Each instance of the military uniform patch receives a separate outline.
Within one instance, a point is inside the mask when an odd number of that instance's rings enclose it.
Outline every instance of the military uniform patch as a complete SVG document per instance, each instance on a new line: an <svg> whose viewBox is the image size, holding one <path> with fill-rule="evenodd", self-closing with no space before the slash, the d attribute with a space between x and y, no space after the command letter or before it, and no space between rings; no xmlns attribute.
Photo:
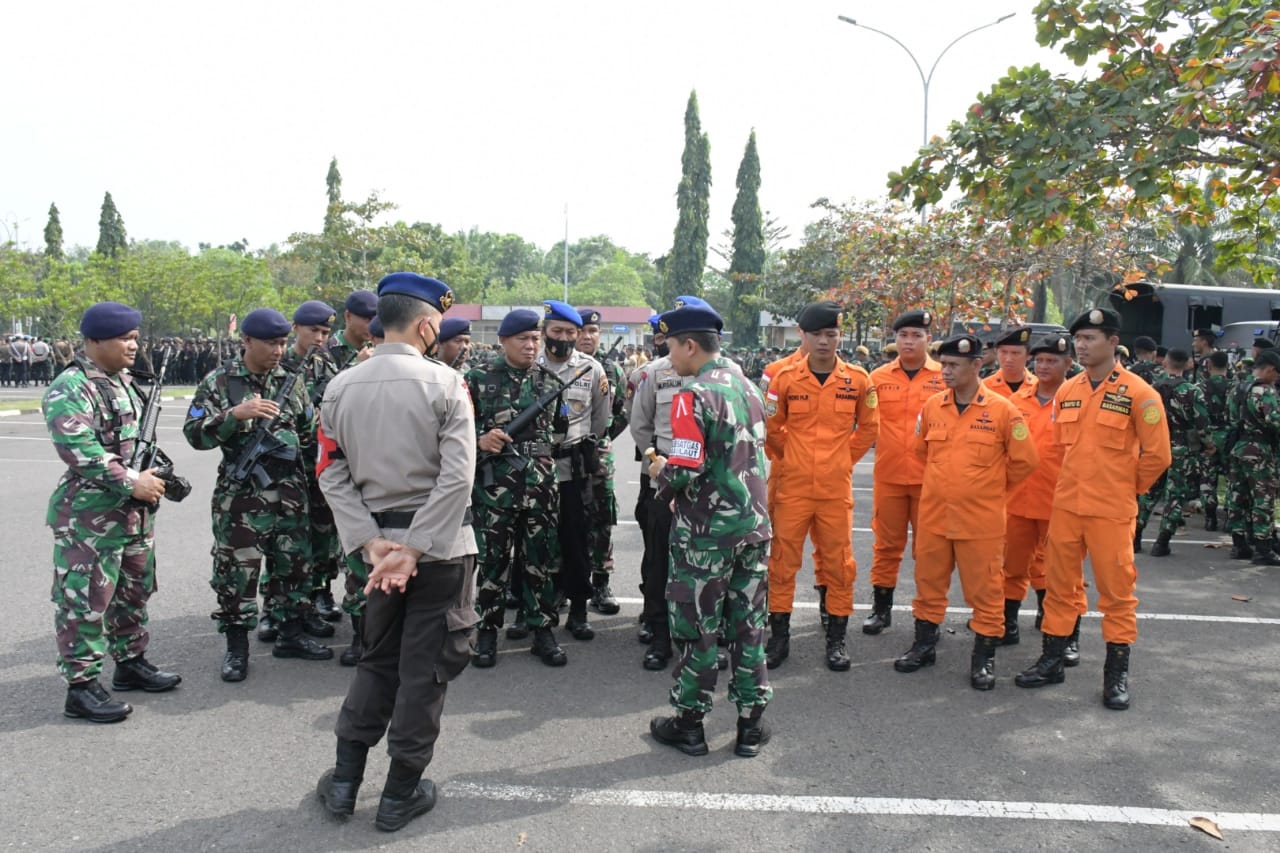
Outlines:
<svg viewBox="0 0 1280 853"><path fill-rule="evenodd" d="M1154 406L1144 409L1142 414L1142 418L1144 422L1150 425L1154 425L1160 422L1161 417L1159 408Z"/></svg>
<svg viewBox="0 0 1280 853"><path fill-rule="evenodd" d="M1014 424L1012 431L1012 436L1015 440L1022 441L1027 439L1029 435L1029 430L1027 426L1024 422L1019 422Z"/></svg>

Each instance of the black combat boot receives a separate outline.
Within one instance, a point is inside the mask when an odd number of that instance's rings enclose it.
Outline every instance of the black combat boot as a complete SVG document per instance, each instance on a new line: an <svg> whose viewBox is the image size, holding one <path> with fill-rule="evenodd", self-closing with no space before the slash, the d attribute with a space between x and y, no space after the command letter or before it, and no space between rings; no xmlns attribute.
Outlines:
<svg viewBox="0 0 1280 853"><path fill-rule="evenodd" d="M592 576L593 593L590 602L591 607L603 615L615 615L620 612L620 606L610 588L608 573L597 573Z"/></svg>
<svg viewBox="0 0 1280 853"><path fill-rule="evenodd" d="M278 627L273 617L268 613L263 612L259 619L257 629L257 637L260 642L272 643L278 638Z"/></svg>
<svg viewBox="0 0 1280 853"><path fill-rule="evenodd" d="M334 636L335 632L334 626L325 620L319 611L312 609L305 612L301 619L302 628L305 633L313 637L326 638Z"/></svg>
<svg viewBox="0 0 1280 853"><path fill-rule="evenodd" d="M1273 543L1269 540L1258 540L1254 555L1251 561L1252 565L1267 566L1280 566L1280 558L1273 549Z"/></svg>
<svg viewBox="0 0 1280 853"><path fill-rule="evenodd" d="M1071 635L1067 638L1067 642L1063 651L1063 665L1068 668L1078 666L1080 662L1079 641L1081 622L1082 617L1078 616L1074 625Z"/></svg>
<svg viewBox="0 0 1280 853"><path fill-rule="evenodd" d="M437 791L434 782L429 779L422 779L422 770L416 770L397 760L392 759L375 818L375 826L379 831L392 832L400 830L416 817L430 811L436 803Z"/></svg>
<svg viewBox="0 0 1280 853"><path fill-rule="evenodd" d="M684 711L677 715L668 717L656 717L651 719L650 730L655 740L662 744L675 747L687 755L696 756L706 755L708 751L702 720L703 714L699 712Z"/></svg>
<svg viewBox="0 0 1280 853"><path fill-rule="evenodd" d="M587 602L580 600L576 600L571 604L566 624L567 629L576 640L583 641L589 641L594 638L595 634L588 620L587 611Z"/></svg>
<svg viewBox="0 0 1280 853"><path fill-rule="evenodd" d="M342 652L339 663L343 666L357 666L363 654L362 627L364 617L352 614L351 618L352 626L352 638L350 646Z"/></svg>
<svg viewBox="0 0 1280 853"><path fill-rule="evenodd" d="M1164 557L1171 555L1170 543L1173 533L1162 530L1153 544L1150 550L1151 557Z"/></svg>
<svg viewBox="0 0 1280 853"><path fill-rule="evenodd" d="M1236 560L1247 560L1251 559L1253 555L1253 551L1245 534L1237 533L1231 533L1232 547L1230 551L1229 558Z"/></svg>
<svg viewBox="0 0 1280 853"><path fill-rule="evenodd" d="M1217 532L1219 529L1218 508L1210 508L1206 507L1205 512L1205 521L1204 530L1211 532Z"/></svg>
<svg viewBox="0 0 1280 853"><path fill-rule="evenodd" d="M734 750L736 756L751 758L758 755L762 746L768 743L771 738L771 731L762 719L763 708L757 707L750 717L738 717L737 722L737 737Z"/></svg>
<svg viewBox="0 0 1280 853"><path fill-rule="evenodd" d="M1046 596L1046 590L1042 589L1034 591L1037 599L1037 611L1034 624L1037 631L1041 629L1044 613L1044 600Z"/></svg>
<svg viewBox="0 0 1280 853"><path fill-rule="evenodd" d="M298 658L308 660L327 660L333 657L332 649L317 642L304 634L302 620L298 618L285 620L280 626L279 634L272 650L272 656L279 658ZM332 631L332 625L328 626Z"/></svg>
<svg viewBox="0 0 1280 853"><path fill-rule="evenodd" d="M79 682L69 685L64 705L64 716L84 719L98 723L112 723L124 720L132 712L132 707L126 703L114 701L111 696L96 679L84 682Z"/></svg>
<svg viewBox="0 0 1280 853"><path fill-rule="evenodd" d="M507 638L513 640L519 640L527 638L531 632L527 621L527 616L523 609L518 610L513 623L507 627L506 632Z"/></svg>
<svg viewBox="0 0 1280 853"><path fill-rule="evenodd" d="M327 813L335 818L344 819L353 814L358 791L362 781L369 747L365 744L338 737L337 742L335 767L326 771L318 781L317 792Z"/></svg>
<svg viewBox="0 0 1280 853"><path fill-rule="evenodd" d="M826 607L826 603L827 585L815 585L814 588L819 594L819 611L821 624L824 629L828 628L829 614Z"/></svg>
<svg viewBox="0 0 1280 853"><path fill-rule="evenodd" d="M1042 634L1042 654L1032 667L1016 675L1014 680L1018 687L1036 688L1052 684L1062 683L1065 679L1063 656L1069 637Z"/></svg>
<svg viewBox="0 0 1280 853"><path fill-rule="evenodd" d="M936 645L939 639L939 625L916 618L915 623L915 640L912 646L894 662L894 667L898 672L907 673L914 672L925 666L932 665L936 662Z"/></svg>
<svg viewBox="0 0 1280 853"><path fill-rule="evenodd" d="M1133 542L1133 550L1135 554L1142 553L1142 536L1144 528L1142 525L1136 525Z"/></svg>
<svg viewBox="0 0 1280 853"><path fill-rule="evenodd" d="M337 622L341 620L342 612L337 606L327 584L325 586L313 592L312 599L314 610L319 614L321 618L329 622Z"/></svg>
<svg viewBox="0 0 1280 853"><path fill-rule="evenodd" d="M473 665L478 668L490 668L496 665L497 649L497 629L485 626L479 628L476 633L476 644L472 659Z"/></svg>
<svg viewBox="0 0 1280 853"><path fill-rule="evenodd" d="M829 616L826 627L826 664L831 671L848 671L851 667L851 660L847 652L846 643L846 636L849 617L845 616Z"/></svg>
<svg viewBox="0 0 1280 853"><path fill-rule="evenodd" d="M649 620L646 619L642 616L639 621L639 628L637 634L638 642L643 645L647 645L652 642L654 635L654 631L653 626Z"/></svg>
<svg viewBox="0 0 1280 853"><path fill-rule="evenodd" d="M669 628L666 622L661 622L655 626L652 639L644 655L643 662L644 669L651 671L660 671L665 669L673 654L673 650L669 632Z"/></svg>
<svg viewBox="0 0 1280 853"><path fill-rule="evenodd" d="M1022 601L1018 600L1005 599L1004 614L1005 630L1003 636L999 640L1000 645L1017 645L1020 641L1020 634L1018 622L1018 616Z"/></svg>
<svg viewBox="0 0 1280 853"><path fill-rule="evenodd" d="M1108 708L1114 710L1128 710L1130 703L1130 697L1127 683L1130 659L1130 648L1129 644L1107 643L1106 658L1104 669L1104 681L1103 704Z"/></svg>
<svg viewBox="0 0 1280 853"><path fill-rule="evenodd" d="M865 634L876 635L891 625L894 588L875 586L873 590L873 607L872 612L863 622L861 631Z"/></svg>
<svg viewBox="0 0 1280 853"><path fill-rule="evenodd" d="M534 629L534 635L531 647L531 653L541 658L542 662L549 666L564 666L567 662L567 656L556 640L551 628L546 626Z"/></svg>
<svg viewBox="0 0 1280 853"><path fill-rule="evenodd" d="M143 654L134 658L117 662L112 681L112 689L119 691L127 691L137 689L153 693L165 692L171 690L181 683L181 676L160 670L146 660Z"/></svg>
<svg viewBox="0 0 1280 853"><path fill-rule="evenodd" d="M239 682L245 680L249 664L249 652L247 638L247 628L239 625L233 625L226 628L226 652L222 663L221 676L222 680L228 682Z"/></svg>
<svg viewBox="0 0 1280 853"><path fill-rule="evenodd" d="M766 665L768 669L774 669L782 664L789 656L789 642L790 636L789 629L791 613L770 613L768 617L770 636L766 643Z"/></svg>
<svg viewBox="0 0 1280 853"><path fill-rule="evenodd" d="M977 690L991 690L995 687L994 663L995 651L1002 641L1001 637L991 637L980 635L975 635L974 645L971 657L971 686Z"/></svg>

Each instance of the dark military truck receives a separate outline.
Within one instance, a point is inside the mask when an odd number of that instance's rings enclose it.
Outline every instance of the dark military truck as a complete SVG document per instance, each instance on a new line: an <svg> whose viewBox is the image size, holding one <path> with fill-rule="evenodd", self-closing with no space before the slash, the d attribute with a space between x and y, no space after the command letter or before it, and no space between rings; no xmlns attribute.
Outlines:
<svg viewBox="0 0 1280 853"><path fill-rule="evenodd" d="M1280 290L1184 285L1140 282L1119 286L1110 293L1110 303L1121 316L1120 342L1132 349L1134 340L1140 336L1149 336L1165 347L1189 349L1195 329L1212 328L1217 333L1230 324L1255 323L1262 327L1264 321L1280 321Z"/></svg>

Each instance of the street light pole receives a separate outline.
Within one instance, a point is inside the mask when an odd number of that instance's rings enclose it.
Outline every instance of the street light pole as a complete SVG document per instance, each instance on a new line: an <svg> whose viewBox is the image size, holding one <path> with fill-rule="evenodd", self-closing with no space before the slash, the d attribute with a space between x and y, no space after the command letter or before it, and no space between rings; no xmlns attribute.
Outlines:
<svg viewBox="0 0 1280 853"><path fill-rule="evenodd" d="M1013 17L1017 13L1008 13L994 21L979 26L962 33L956 37L938 54L927 75L914 54L903 42L888 32L860 23L848 16L839 15L838 19L853 26L868 30L890 39L905 51L917 69L923 88L922 148L928 144L929 109L929 92L932 78L941 60L954 45L968 36L987 28L995 26ZM921 208L921 222L925 222L926 208Z"/></svg>

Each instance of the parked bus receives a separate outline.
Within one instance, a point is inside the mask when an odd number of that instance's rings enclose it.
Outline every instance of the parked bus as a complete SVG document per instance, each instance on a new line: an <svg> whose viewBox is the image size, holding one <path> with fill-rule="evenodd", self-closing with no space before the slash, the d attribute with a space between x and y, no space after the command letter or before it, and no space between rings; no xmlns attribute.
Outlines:
<svg viewBox="0 0 1280 853"><path fill-rule="evenodd" d="M1280 321L1280 290L1183 285L1140 282L1118 287L1110 293L1110 301L1121 317L1120 341L1132 350L1134 339L1145 334L1165 347L1189 349L1196 329L1211 328L1218 332L1229 324L1265 321Z"/></svg>

